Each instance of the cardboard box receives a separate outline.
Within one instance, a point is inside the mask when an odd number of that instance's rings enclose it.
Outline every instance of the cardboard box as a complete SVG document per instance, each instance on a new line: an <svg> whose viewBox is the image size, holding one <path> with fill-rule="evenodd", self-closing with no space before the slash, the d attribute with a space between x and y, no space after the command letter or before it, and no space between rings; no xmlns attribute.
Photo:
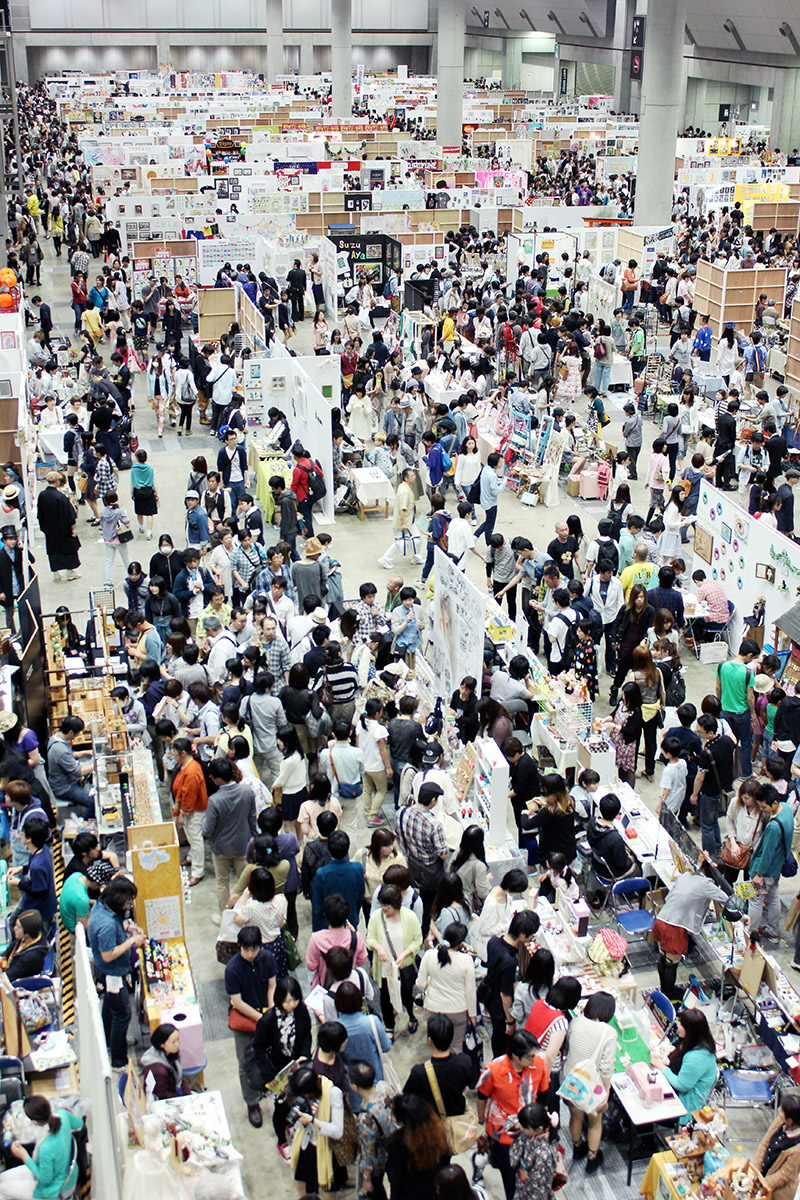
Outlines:
<svg viewBox="0 0 800 1200"><path fill-rule="evenodd" d="M568 476L567 481L567 492L568 496L577 498L580 494L580 476Z"/></svg>

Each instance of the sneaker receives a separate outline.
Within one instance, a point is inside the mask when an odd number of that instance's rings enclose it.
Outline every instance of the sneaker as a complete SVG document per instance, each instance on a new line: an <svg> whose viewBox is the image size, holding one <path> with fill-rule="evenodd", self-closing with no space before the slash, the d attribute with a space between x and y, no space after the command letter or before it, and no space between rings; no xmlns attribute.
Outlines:
<svg viewBox="0 0 800 1200"><path fill-rule="evenodd" d="M79 579L82 577L80 572L72 570L68 572L66 577L68 581Z"/></svg>
<svg viewBox="0 0 800 1200"><path fill-rule="evenodd" d="M413 1036L418 1031L419 1025L418 1019L414 1018L409 1020L408 1025L408 1033Z"/></svg>
<svg viewBox="0 0 800 1200"><path fill-rule="evenodd" d="M221 925L221 917L219 913L211 914L210 919L213 924L217 926Z"/></svg>
<svg viewBox="0 0 800 1200"><path fill-rule="evenodd" d="M287 1163L291 1161L291 1151L287 1144L278 1144L277 1147L278 1152L283 1159Z"/></svg>
<svg viewBox="0 0 800 1200"><path fill-rule="evenodd" d="M382 817L379 816L366 819L366 825L370 828L377 828L383 826L384 822Z"/></svg>
<svg viewBox="0 0 800 1200"><path fill-rule="evenodd" d="M146 534L146 540L152 540L153 536L153 535L152 531L148 531Z"/></svg>
<svg viewBox="0 0 800 1200"><path fill-rule="evenodd" d="M790 965L794 969L800 971L800 962L794 961L792 961Z"/></svg>
<svg viewBox="0 0 800 1200"><path fill-rule="evenodd" d="M182 430L179 429L177 432L177 436L180 438L182 435Z"/></svg>
<svg viewBox="0 0 800 1200"><path fill-rule="evenodd" d="M60 571L53 572L53 582L58 583L62 582L63 577Z"/></svg>

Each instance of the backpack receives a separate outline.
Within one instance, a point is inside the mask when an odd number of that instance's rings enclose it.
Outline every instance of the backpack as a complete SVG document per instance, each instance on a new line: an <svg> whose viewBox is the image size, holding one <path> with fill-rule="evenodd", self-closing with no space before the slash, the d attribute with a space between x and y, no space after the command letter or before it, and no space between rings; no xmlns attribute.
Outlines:
<svg viewBox="0 0 800 1200"><path fill-rule="evenodd" d="M391 297L391 278L387 278L386 282L383 289L382 294L383 298L388 299Z"/></svg>
<svg viewBox="0 0 800 1200"><path fill-rule="evenodd" d="M466 498L469 503L473 505L476 505L480 503L481 486L481 473L477 477L466 494Z"/></svg>
<svg viewBox="0 0 800 1200"><path fill-rule="evenodd" d="M567 633L564 645L563 653L561 659L561 670L566 671L571 669L578 643L577 628L577 620L571 622L564 614L559 612L554 616L553 620L561 620L567 627Z"/></svg>
<svg viewBox="0 0 800 1200"><path fill-rule="evenodd" d="M316 503L325 497L327 493L327 488L321 466L317 460L312 460L312 470L305 466L302 467L306 471L309 497L312 503Z"/></svg>
<svg viewBox="0 0 800 1200"><path fill-rule="evenodd" d="M440 512L439 514L445 522L444 528L442 533L435 544L446 554L449 554L448 545L448 531L451 518L445 512Z"/></svg>
<svg viewBox="0 0 800 1200"><path fill-rule="evenodd" d="M610 536L614 542L619 542L623 521L623 514L625 506L617 511L613 504L610 507L607 519L611 522Z"/></svg>
<svg viewBox="0 0 800 1200"><path fill-rule="evenodd" d="M453 465L452 459L450 457L442 448L441 453L441 463L443 475L451 472Z"/></svg>

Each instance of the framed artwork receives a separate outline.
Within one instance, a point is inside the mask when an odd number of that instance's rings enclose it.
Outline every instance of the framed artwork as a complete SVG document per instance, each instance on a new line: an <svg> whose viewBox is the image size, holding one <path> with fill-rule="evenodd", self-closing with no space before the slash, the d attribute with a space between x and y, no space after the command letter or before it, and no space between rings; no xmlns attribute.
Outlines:
<svg viewBox="0 0 800 1200"><path fill-rule="evenodd" d="M746 543L748 539L749 529L749 522L747 522L740 517L736 517L734 522L734 526L737 537L741 543Z"/></svg>
<svg viewBox="0 0 800 1200"><path fill-rule="evenodd" d="M775 566L768 564L756 563L755 568L755 577L759 579L763 579L774 585L775 581Z"/></svg>
<svg viewBox="0 0 800 1200"><path fill-rule="evenodd" d="M0 348L6 350L16 349L18 345L16 331L3 331L0 335Z"/></svg>
<svg viewBox="0 0 800 1200"><path fill-rule="evenodd" d="M722 540L730 544L732 540L732 527L729 525L722 522L720 528L720 532Z"/></svg>
<svg viewBox="0 0 800 1200"><path fill-rule="evenodd" d="M704 561L709 564L712 562L713 552L713 536L710 532L698 525L696 528L694 546L694 552Z"/></svg>

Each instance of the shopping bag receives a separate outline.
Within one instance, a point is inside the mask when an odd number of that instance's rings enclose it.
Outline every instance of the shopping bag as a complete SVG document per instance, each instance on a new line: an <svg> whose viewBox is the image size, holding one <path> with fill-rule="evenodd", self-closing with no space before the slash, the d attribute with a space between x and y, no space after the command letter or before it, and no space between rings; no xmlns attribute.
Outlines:
<svg viewBox="0 0 800 1200"><path fill-rule="evenodd" d="M598 1111L606 1101L607 1092L597 1066L597 1060L602 1047L602 1042L588 1059L579 1061L562 1082L557 1094L580 1111L590 1115Z"/></svg>

